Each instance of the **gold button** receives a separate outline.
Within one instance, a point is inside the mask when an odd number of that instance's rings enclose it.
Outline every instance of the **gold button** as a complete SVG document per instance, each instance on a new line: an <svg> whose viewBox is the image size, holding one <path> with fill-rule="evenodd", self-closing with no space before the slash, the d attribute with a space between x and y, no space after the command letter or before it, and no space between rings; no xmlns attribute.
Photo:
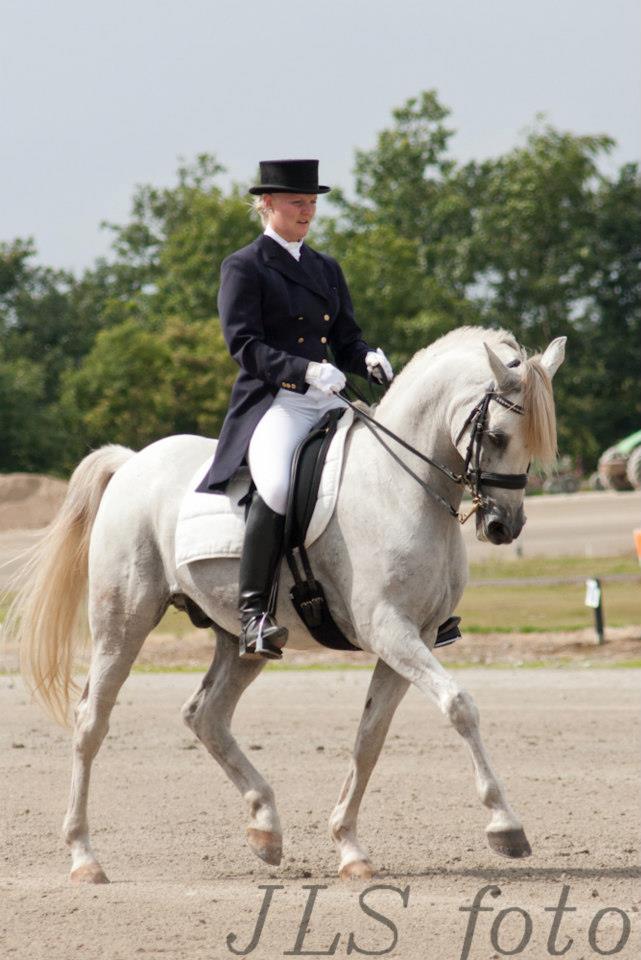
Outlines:
<svg viewBox="0 0 641 960"><path fill-rule="evenodd" d="M321 343L326 344L327 342L327 338L325 337L321 337Z"/></svg>
<svg viewBox="0 0 641 960"><path fill-rule="evenodd" d="M323 317L324 320L326 321L330 321L330 319L331 319L329 314L325 314Z"/></svg>
<svg viewBox="0 0 641 960"><path fill-rule="evenodd" d="M305 316L301 315L296 318L300 321L304 320L304 317Z"/></svg>
<svg viewBox="0 0 641 960"><path fill-rule="evenodd" d="M298 343L303 343L304 341L304 337L299 337L298 339Z"/></svg>

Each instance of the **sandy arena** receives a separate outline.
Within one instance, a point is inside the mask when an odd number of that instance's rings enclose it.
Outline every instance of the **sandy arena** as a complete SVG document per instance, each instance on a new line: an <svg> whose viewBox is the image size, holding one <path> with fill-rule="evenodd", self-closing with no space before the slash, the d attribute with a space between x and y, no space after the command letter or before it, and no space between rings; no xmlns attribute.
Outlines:
<svg viewBox="0 0 641 960"><path fill-rule="evenodd" d="M485 670L456 672L479 704L486 743L533 845L533 857L517 862L497 858L484 843L485 810L477 802L467 750L444 718L412 689L401 706L364 802L360 833L381 875L371 882L342 885L325 825L344 776L369 677L368 671L269 671L241 699L235 726L239 741L275 788L285 832L283 865L275 869L254 858L244 843L245 808L231 785L180 720L178 710L200 678L193 674L133 675L123 689L109 735L94 767L90 813L95 848L112 884L75 888L67 883L68 856L59 834L69 782L69 737L28 702L18 677L0 676L2 712L3 835L5 839L0 884L0 956L28 960L165 958L208 960L244 955L266 960L284 956L325 956L339 933L334 957L373 955L410 960L457 960L462 957L471 901L484 885L497 884L501 894L485 896L467 955L479 960L511 955L541 960L570 942L565 960L603 956L627 936L617 958L639 957L639 672L625 669ZM258 944L248 953L265 891L260 885L277 886ZM307 927L298 931L311 884L321 886ZM567 897L556 938L547 943L560 896Z"/></svg>

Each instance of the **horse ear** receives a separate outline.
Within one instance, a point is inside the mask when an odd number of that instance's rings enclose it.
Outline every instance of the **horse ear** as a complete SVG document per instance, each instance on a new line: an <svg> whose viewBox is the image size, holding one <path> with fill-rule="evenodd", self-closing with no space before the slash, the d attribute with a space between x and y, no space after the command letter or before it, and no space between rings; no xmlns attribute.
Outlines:
<svg viewBox="0 0 641 960"><path fill-rule="evenodd" d="M519 388L521 384L518 376L509 368L504 363L492 350L485 341L484 346L486 351L492 372L493 372L498 390L502 392L508 392Z"/></svg>
<svg viewBox="0 0 641 960"><path fill-rule="evenodd" d="M567 337L563 336L555 339L551 342L541 357L540 362L548 374L551 380L554 375L561 364L563 363L565 355L565 348Z"/></svg>

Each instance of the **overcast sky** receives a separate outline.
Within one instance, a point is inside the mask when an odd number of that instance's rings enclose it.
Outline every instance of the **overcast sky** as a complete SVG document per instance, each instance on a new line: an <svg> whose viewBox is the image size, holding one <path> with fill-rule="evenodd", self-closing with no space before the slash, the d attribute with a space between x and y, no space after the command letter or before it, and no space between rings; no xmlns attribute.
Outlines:
<svg viewBox="0 0 641 960"><path fill-rule="evenodd" d="M461 160L497 155L514 146L540 111L556 126L578 133L606 133L618 140L613 166L640 157L641 121L641 5L638 0L326 0L314 3L303 0L102 0L0 0L0 171L1 177L0 240L34 236L42 263L79 271L108 250L109 238L100 221L124 222L136 183L172 184L179 156L189 160L201 152L214 152L236 180L249 181L260 158L320 157L322 181L350 188L354 149L370 147L395 106L424 89L435 88L441 101L452 110L452 155Z"/></svg>

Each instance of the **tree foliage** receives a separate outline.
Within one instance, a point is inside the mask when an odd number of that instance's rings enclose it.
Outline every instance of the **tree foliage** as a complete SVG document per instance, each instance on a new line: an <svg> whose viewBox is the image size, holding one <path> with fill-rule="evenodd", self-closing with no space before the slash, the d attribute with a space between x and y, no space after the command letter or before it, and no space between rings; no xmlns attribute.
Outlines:
<svg viewBox="0 0 641 960"><path fill-rule="evenodd" d="M500 157L459 165L451 158L449 114L434 91L426 91L397 108L371 148L355 154L353 194L332 190L328 212L317 224L312 243L339 259L347 277L359 320L372 346L382 346L399 367L418 349L455 326L480 323L508 328L532 351L542 348L556 335L568 336L568 360L556 382L561 449L589 468L603 448L640 425L638 378L641 367L641 184L637 165L627 164L611 177L603 173L603 160L614 145L606 136L579 136L554 129L539 118L522 143ZM219 430L236 370L227 353L216 314L220 264L227 254L251 241L259 230L240 186L220 187L221 165L206 153L179 167L172 187L137 187L127 223L106 225L113 235L112 253L78 276L34 264L34 242L20 239L0 245L0 469L67 472L87 450L108 441L139 447L167 434L191 432L215 435Z"/></svg>

